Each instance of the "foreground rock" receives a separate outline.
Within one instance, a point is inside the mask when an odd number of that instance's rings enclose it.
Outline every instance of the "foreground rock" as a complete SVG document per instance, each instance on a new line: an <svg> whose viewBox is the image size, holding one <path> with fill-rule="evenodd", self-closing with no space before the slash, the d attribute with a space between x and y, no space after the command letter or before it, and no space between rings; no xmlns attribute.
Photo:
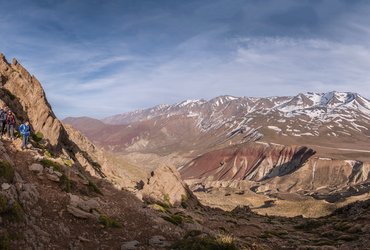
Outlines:
<svg viewBox="0 0 370 250"><path fill-rule="evenodd" d="M142 192L142 196L143 200L149 203L156 203L163 204L171 206L180 206L182 202L186 202L188 200L193 197L192 193L186 184L183 182L179 173L175 167L163 166L153 171L148 181L144 186Z"/></svg>
<svg viewBox="0 0 370 250"><path fill-rule="evenodd" d="M35 172L39 174L41 174L43 172L44 168L41 164L33 163L35 164L30 165L29 168L30 171Z"/></svg>
<svg viewBox="0 0 370 250"><path fill-rule="evenodd" d="M121 247L121 250L132 250L137 249L138 245L139 247L140 242L136 240L132 241L131 241L123 243Z"/></svg>
<svg viewBox="0 0 370 250"><path fill-rule="evenodd" d="M67 211L69 212L76 217L79 218L88 219L86 218L98 219L100 215L98 211L99 206L99 202L94 198L85 200L78 196L77 195L69 194L70 198L70 203L67 207Z"/></svg>

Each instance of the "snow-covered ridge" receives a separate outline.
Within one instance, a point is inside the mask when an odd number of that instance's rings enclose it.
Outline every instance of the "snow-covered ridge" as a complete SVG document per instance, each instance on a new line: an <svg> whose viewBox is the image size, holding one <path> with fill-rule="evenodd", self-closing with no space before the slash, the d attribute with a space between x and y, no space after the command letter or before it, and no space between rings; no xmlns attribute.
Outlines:
<svg viewBox="0 0 370 250"><path fill-rule="evenodd" d="M331 136L350 135L355 132L361 132L369 130L367 125L370 121L370 101L356 93L348 92L339 92L334 91L325 93L301 93L295 96L276 96L264 98L252 97L237 97L225 95L208 100L188 100L171 105L161 105L148 109L131 112L107 118L102 121L112 124L128 124L141 121L154 119L158 120L163 119L193 119L195 126L203 131L215 130L225 128L230 131L242 126L260 127L265 127L272 131L285 135L302 136L319 135L319 127L335 126L326 133ZM343 131L336 131L339 129Z"/></svg>
<svg viewBox="0 0 370 250"><path fill-rule="evenodd" d="M206 102L207 101L201 100L188 100L181 102L175 105L179 107L184 107L189 105L193 106L194 105L200 105Z"/></svg>

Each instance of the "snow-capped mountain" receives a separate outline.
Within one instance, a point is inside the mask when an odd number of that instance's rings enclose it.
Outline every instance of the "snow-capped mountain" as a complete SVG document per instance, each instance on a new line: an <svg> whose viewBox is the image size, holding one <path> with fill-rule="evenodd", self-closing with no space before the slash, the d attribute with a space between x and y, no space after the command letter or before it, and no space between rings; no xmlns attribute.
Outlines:
<svg viewBox="0 0 370 250"><path fill-rule="evenodd" d="M142 110L118 115L104 119L103 121L110 124L127 124L149 120L156 120L166 118L173 116L180 118L180 116L195 119L197 127L205 132L207 131L225 126L231 129L237 129L244 126L255 128L266 128L277 132L284 136L292 135L295 136L315 136L324 134L331 136L338 136L341 134L349 135L360 132L368 135L370 120L370 101L356 93L346 92L333 92L324 93L306 93L291 97L277 97L259 98L243 97L223 96L217 97L208 101L202 100L187 100L183 102L172 105L160 105L150 109Z"/></svg>
<svg viewBox="0 0 370 250"><path fill-rule="evenodd" d="M360 149L369 146L370 101L356 93L344 92L331 92L327 93L307 93L289 97L272 97L264 98L221 96L208 100L188 100L172 105L160 105L153 108L131 112L107 118L101 123L96 122L94 128L86 129L86 118L71 118L66 121L82 131L94 142L114 151L137 152L145 152L165 154L193 152L193 155L224 145L235 144L243 142L261 140L276 143L306 145L329 145L345 142L342 146L348 147L352 143L362 142Z"/></svg>

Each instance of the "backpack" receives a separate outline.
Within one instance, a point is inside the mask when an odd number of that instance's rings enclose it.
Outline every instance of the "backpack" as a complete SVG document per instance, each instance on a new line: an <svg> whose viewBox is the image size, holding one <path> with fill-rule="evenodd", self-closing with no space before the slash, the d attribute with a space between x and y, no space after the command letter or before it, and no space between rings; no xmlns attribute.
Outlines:
<svg viewBox="0 0 370 250"><path fill-rule="evenodd" d="M1 108L0 113L0 121L3 122L6 120L7 113L3 110Z"/></svg>
<svg viewBox="0 0 370 250"><path fill-rule="evenodd" d="M24 135L29 135L30 133L30 126L26 126L25 124L21 124L18 129L21 134Z"/></svg>

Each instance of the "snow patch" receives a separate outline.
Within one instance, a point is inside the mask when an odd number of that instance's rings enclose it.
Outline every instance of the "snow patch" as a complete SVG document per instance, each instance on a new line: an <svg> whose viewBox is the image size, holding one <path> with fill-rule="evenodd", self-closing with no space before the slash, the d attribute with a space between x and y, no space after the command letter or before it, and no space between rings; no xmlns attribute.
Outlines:
<svg viewBox="0 0 370 250"><path fill-rule="evenodd" d="M267 128L268 128L275 131L280 132L282 131L282 129L276 126L267 126Z"/></svg>

